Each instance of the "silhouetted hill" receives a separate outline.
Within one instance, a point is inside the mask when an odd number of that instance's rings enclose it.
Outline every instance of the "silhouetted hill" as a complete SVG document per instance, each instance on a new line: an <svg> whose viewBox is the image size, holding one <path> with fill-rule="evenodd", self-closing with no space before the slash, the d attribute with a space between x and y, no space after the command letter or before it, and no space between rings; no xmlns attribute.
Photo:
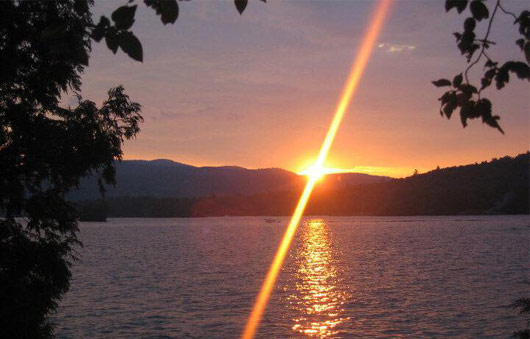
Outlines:
<svg viewBox="0 0 530 339"><path fill-rule="evenodd" d="M467 214L528 214L530 207L530 152L513 157L505 157L477 164L440 169L402 179L397 179L386 183L370 185L363 185L331 192L317 191L308 207L308 213L315 214L358 215L444 215Z"/></svg>
<svg viewBox="0 0 530 339"><path fill-rule="evenodd" d="M440 169L406 178L370 184L345 185L341 175L330 176L317 186L306 209L306 215L452 215L475 214L528 214L530 207L530 152L514 157L507 157L477 164ZM192 217L236 215L244 216L259 215L290 215L298 200L301 187L296 182L293 189L283 190L247 195L210 196L195 198L166 198L141 196L119 197L107 199L108 217ZM97 204L84 202L83 205Z"/></svg>
<svg viewBox="0 0 530 339"><path fill-rule="evenodd" d="M235 195L251 195L273 191L296 190L303 186L306 178L279 168L259 169L247 169L235 166L213 167L197 167L162 159L150 161L135 160L123 161L117 164L117 187L109 187L106 194L107 198L124 196L133 197L145 196L156 197L197 197ZM364 174L349 173L330 176L329 180L336 187L344 187L350 185L387 181L391 178ZM100 198L96 178L90 177L82 180L80 187L68 196L73 200L90 200Z"/></svg>

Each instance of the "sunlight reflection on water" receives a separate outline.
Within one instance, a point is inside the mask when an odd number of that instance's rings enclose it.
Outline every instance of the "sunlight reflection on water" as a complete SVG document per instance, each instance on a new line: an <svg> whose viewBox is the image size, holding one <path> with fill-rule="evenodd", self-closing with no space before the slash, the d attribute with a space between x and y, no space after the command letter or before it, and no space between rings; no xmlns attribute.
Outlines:
<svg viewBox="0 0 530 339"><path fill-rule="evenodd" d="M528 295L528 261L530 229L528 216L460 216L422 217L325 217L300 225L257 334L256 338L289 338L312 337L373 338L403 337L408 338L444 337L475 338L507 338L516 329L526 325L525 319L509 306L515 299ZM74 264L71 288L61 301L58 313L51 320L57 323L57 338L237 338L241 332L271 261L284 233L288 218L252 217L225 217L219 218L167 219L111 219L106 223L81 223L80 237L84 244L80 251L80 260Z"/></svg>
<svg viewBox="0 0 530 339"><path fill-rule="evenodd" d="M300 240L301 244L296 254L296 260L297 270L295 274L296 284L296 293L292 293L288 298L290 307L295 310L297 315L293 320L292 330L304 335L321 337L337 336L337 326L348 322L349 317L343 317L344 309L343 305L350 295L337 289L340 284L338 276L338 270L335 264L335 259L331 244L329 226L321 219L312 219L304 223Z"/></svg>

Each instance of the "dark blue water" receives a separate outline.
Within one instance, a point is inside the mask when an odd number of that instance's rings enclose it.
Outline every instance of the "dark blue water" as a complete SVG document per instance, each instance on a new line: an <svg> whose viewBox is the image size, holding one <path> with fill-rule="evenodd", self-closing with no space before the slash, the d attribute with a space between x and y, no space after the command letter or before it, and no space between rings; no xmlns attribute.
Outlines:
<svg viewBox="0 0 530 339"><path fill-rule="evenodd" d="M307 218L298 231L268 306L257 336L264 338L304 337L386 337L393 336L416 337L508 337L513 331L524 327L526 320L509 306L518 297L529 296L530 225L528 216L459 217L333 217ZM267 270L282 236L288 218L253 217L249 218L226 217L197 219L111 219L106 223L81 223L81 238L85 245L80 251L81 260L74 265L72 286L54 319L59 338L96 337L187 337L232 338L240 335Z"/></svg>

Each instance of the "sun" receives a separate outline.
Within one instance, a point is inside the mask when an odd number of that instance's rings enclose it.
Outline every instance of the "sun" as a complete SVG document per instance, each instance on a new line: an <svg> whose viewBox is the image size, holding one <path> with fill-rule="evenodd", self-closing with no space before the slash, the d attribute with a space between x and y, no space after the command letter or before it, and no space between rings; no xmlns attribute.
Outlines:
<svg viewBox="0 0 530 339"><path fill-rule="evenodd" d="M325 167L316 165L313 165L309 167L309 168L302 172L300 174L308 176L311 180L318 181L322 179L327 173L327 169Z"/></svg>
<svg viewBox="0 0 530 339"><path fill-rule="evenodd" d="M353 169L332 168L321 166L315 163L304 170L297 173L300 175L306 176L310 179L316 182L321 180L325 175L332 174L353 173L357 172Z"/></svg>

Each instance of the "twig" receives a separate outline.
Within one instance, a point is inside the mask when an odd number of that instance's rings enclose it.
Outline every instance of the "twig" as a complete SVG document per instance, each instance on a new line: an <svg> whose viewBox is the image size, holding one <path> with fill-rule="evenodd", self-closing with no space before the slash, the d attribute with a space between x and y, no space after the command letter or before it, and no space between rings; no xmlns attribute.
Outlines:
<svg viewBox="0 0 530 339"><path fill-rule="evenodd" d="M502 7L503 6L499 4L499 8L500 8L502 12L513 17L516 21L518 19L516 15L513 13L506 10Z"/></svg>
<svg viewBox="0 0 530 339"><path fill-rule="evenodd" d="M487 60L493 63L493 60L489 57L485 51L483 51L483 55L485 56Z"/></svg>
<svg viewBox="0 0 530 339"><path fill-rule="evenodd" d="M464 74L466 81L467 84L469 84L468 73L471 68L480 61L481 58L484 53L486 46L485 42L484 44L483 42L481 50L478 56L466 69ZM500 6L500 0L497 0L497 2L493 11L492 15L488 24L488 27L485 35L483 39L482 40L486 42L488 38L490 33L494 17L495 17L497 10Z"/></svg>

